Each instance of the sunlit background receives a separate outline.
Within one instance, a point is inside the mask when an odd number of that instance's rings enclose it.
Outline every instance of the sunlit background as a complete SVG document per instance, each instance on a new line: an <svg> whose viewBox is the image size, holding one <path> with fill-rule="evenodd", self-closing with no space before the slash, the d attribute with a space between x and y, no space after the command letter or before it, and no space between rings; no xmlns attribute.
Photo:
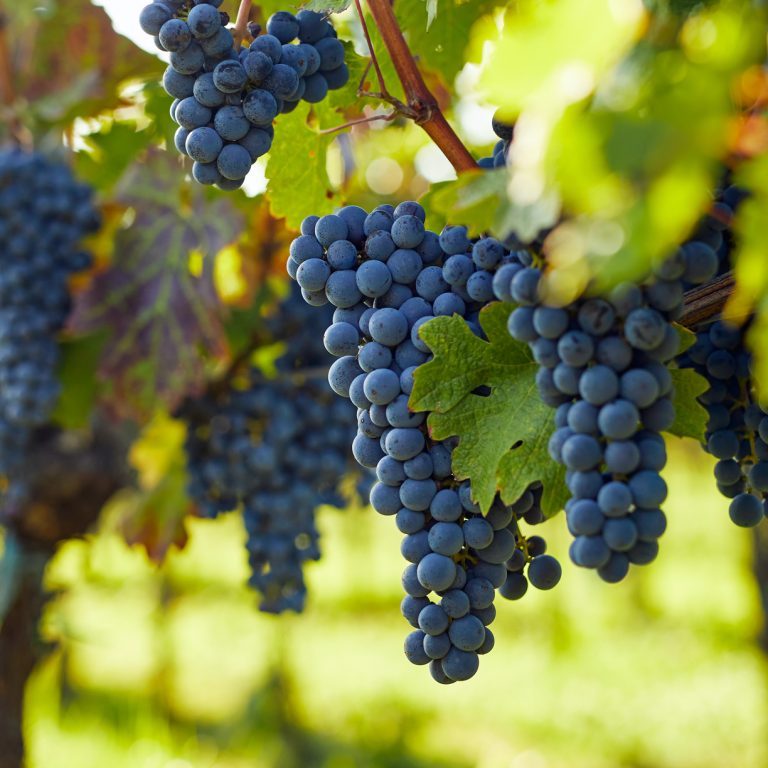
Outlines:
<svg viewBox="0 0 768 768"><path fill-rule="evenodd" d="M544 533L564 564L564 578L552 593L530 592L519 604L499 600L495 648L472 681L443 688L432 681L424 668L411 667L401 652L408 626L399 616L401 558L395 526L368 510L322 512L324 560L309 568L310 603L304 616L275 618L258 614L254 598L242 585L248 575L238 517L192 523L190 546L157 571L138 550L129 550L109 528L118 506L107 512L104 533L93 539L64 545L49 571L48 586L59 593L47 611L43 630L56 649L32 681L28 703L27 734L33 768L203 768L315 766L342 768L364 766L515 768L668 768L763 767L768 759L768 703L765 696L765 659L756 643L762 621L758 592L751 571L751 536L730 524L724 503L703 480L711 463L694 444L674 441L667 477L673 491L667 505L671 522L657 562L612 587L568 564L567 537L561 517L546 524Z"/></svg>

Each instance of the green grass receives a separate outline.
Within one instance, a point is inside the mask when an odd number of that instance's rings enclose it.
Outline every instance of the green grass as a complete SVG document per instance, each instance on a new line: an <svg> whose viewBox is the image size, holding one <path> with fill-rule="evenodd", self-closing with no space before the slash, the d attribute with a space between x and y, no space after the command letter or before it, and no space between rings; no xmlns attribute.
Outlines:
<svg viewBox="0 0 768 768"><path fill-rule="evenodd" d="M567 562L568 537L561 517L544 525L542 531L565 566L560 587L546 594L533 591L517 604L499 600L495 647L471 682L443 688L432 682L426 669L409 666L401 651L407 626L399 615L401 558L394 524L368 511L322 513L324 560L310 568L311 605L303 616L277 619L257 614L253 597L241 586L247 573L238 518L192 524L190 545L158 571L110 534L65 546L49 572L50 585L61 590L45 617L44 631L59 647L29 688L27 726L32 768L141 768L254 767L543 768L762 768L768 761L765 662L754 642L762 621L757 591L750 572L751 536L733 527L710 479L711 463L693 446L675 441L668 478L672 491L667 507L670 522L658 561L618 585L606 585Z"/></svg>

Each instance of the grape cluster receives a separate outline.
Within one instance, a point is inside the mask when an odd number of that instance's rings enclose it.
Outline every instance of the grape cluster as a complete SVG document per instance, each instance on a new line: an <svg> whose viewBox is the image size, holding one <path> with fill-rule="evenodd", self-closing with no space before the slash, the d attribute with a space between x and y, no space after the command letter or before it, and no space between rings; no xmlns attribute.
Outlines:
<svg viewBox="0 0 768 768"><path fill-rule="evenodd" d="M514 125L503 121L497 112L492 121L492 127L494 132L499 139L495 145L491 156L481 158L478 162L479 167L485 169L497 168L506 166L510 148L514 135Z"/></svg>
<svg viewBox="0 0 768 768"><path fill-rule="evenodd" d="M0 475L5 477L8 487L5 502L9 514L25 494L20 474L25 462L25 454L32 431L47 421L59 396L60 386L56 376L59 357L56 335L63 327L70 309L69 276L90 266L91 256L79 248L80 241L99 227L99 215L93 205L91 188L77 182L67 166L53 162L41 155L12 148L0 149Z"/></svg>
<svg viewBox="0 0 768 768"><path fill-rule="evenodd" d="M408 405L416 369L432 357L418 331L435 316L459 314L479 336L478 310L494 298L494 279L508 267L519 267L527 254L511 253L492 237L471 242L464 227L448 227L439 235L425 229L425 211L415 202L404 202L396 208L383 204L370 213L356 206L345 207L333 215L306 218L300 235L291 245L287 268L310 306L334 305L333 323L323 335L326 349L338 358L329 371L331 389L357 406L358 432L353 444L353 454L361 466L375 468L378 481L371 490L370 503L382 515L392 516L404 536L400 550L409 563L403 575L404 598L401 611L415 629L405 641L405 656L415 664L429 664L433 678L444 684L473 677L479 666L479 655L489 651L495 641L488 627L495 617L495 589L511 600L524 595L529 582L541 589L551 588L560 580L560 564L548 554L542 537L526 537L519 528L520 519L532 525L542 521L540 485L530 488L513 506L507 506L497 496L485 517L473 499L469 483L458 483L450 471L454 441L433 441L426 430L426 414L412 412Z"/></svg>
<svg viewBox="0 0 768 768"><path fill-rule="evenodd" d="M740 328L720 320L697 332L697 342L680 358L680 367L692 367L709 381L709 389L699 398L709 413L705 449L718 460L714 471L718 489L726 498L730 499L729 514L734 524L745 527L752 527L758 524L768 512L768 412L759 405L750 371L751 356L744 344L744 337L748 326Z"/></svg>
<svg viewBox="0 0 768 768"><path fill-rule="evenodd" d="M554 408L556 429L549 443L550 455L567 467L567 483L572 495L565 507L568 528L575 537L570 550L571 559L579 566L595 569L606 582L622 581L632 564L646 564L655 559L667 521L660 507L667 495L666 485L660 474L667 460L662 433L674 424L673 385L668 366L678 353L679 337L672 323L682 311L684 287L709 281L720 266L716 251L709 245L694 239L660 264L643 284L622 284L605 297L584 297L565 307L550 306L540 299L542 272L538 267L509 266L504 281L498 280L497 297L520 305L510 316L508 328L514 338L528 343L540 368L536 379L542 400Z"/></svg>
<svg viewBox="0 0 768 768"><path fill-rule="evenodd" d="M309 327L294 310L307 308L298 295L290 296L266 324L286 341L287 353L277 360L277 368L286 375L270 380L256 369L227 388L187 402L180 413L188 425L186 444L190 494L202 516L212 518L241 507L247 533L247 546L251 571L250 585L261 594L260 610L275 613L303 610L307 592L303 572L303 564L320 556L318 532L315 523L315 509L321 504L345 505L339 485L350 469L349 445L355 433L354 413L347 404L332 397L324 381L328 366L328 355L307 332Z"/></svg>
<svg viewBox="0 0 768 768"><path fill-rule="evenodd" d="M750 322L741 327L719 320L698 330L696 343L678 359L679 366L693 368L709 381L709 388L699 399L708 411L709 417L705 439L705 449L718 460L714 470L718 490L730 500L729 513L734 524L750 528L760 523L768 508L768 416L759 403L751 371L751 355L744 345ZM717 252L718 274L731 269L732 236L728 223L747 194L742 188L727 185L714 205L712 213L705 218L696 233L697 249L703 243Z"/></svg>
<svg viewBox="0 0 768 768"><path fill-rule="evenodd" d="M170 64L163 78L163 87L174 99L170 114L179 127L175 136L175 144L179 152L193 159L192 175L200 184L215 185L224 190L238 190L254 162L271 148L274 135L273 121L278 114L291 112L302 99L310 103L322 102L329 90L342 88L350 79L343 44L337 39L335 29L323 15L304 9L296 15L281 10L268 20L266 34L258 34L259 29L250 28L257 34L248 48L236 48L232 33L226 26L229 17L218 10L223 0L156 0L141 11L140 22L144 31L154 36L158 48L170 52Z"/></svg>
<svg viewBox="0 0 768 768"><path fill-rule="evenodd" d="M733 244L733 236L730 225L737 209L748 193L743 189L733 185L726 184L718 194L709 213L703 218L690 242L685 246L689 251L703 253L707 263L715 261L708 249L715 252L717 266L715 274L720 275L730 270L732 266L731 256Z"/></svg>

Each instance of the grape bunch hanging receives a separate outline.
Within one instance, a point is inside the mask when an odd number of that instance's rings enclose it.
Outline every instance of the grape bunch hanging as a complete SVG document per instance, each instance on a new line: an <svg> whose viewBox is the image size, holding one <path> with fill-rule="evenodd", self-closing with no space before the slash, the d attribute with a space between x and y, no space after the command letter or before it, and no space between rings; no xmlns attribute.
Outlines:
<svg viewBox="0 0 768 768"><path fill-rule="evenodd" d="M99 228L100 218L93 204L91 189L75 180L69 168L42 155L15 148L0 149L0 476L3 480L2 514L12 515L25 496L26 456L34 430L47 423L59 397L60 387L57 377L59 358L57 335L65 324L71 304L68 280L71 275L90 267L92 257L79 246L83 238Z"/></svg>
<svg viewBox="0 0 768 768"><path fill-rule="evenodd" d="M404 571L402 613L414 629L405 640L405 654L413 664L428 664L433 678L444 685L473 677L479 666L479 656L491 650L495 640L489 626L495 618L495 590L510 600L522 597L529 585L548 590L560 580L560 564L547 553L544 538L524 534L520 523L542 523L540 484L533 485L510 507L497 496L487 516L482 515L467 482L457 482L450 467L455 441L432 441L426 429L426 414L410 412L408 404L416 369L430 359L431 353L418 334L420 328L436 316L457 314L465 318L474 332L481 336L478 311L494 298L494 276L532 263L527 251L510 251L491 237L471 242L464 227L447 227L440 236L424 228L425 212L419 204L407 201L394 208L384 204L370 213L351 205L332 215L305 219L301 235L291 245L287 271L298 283L307 302L312 306L334 305L333 322L323 335L327 350L338 358L329 371L331 389L357 406L358 432L353 444L353 455L362 466L375 468L378 481L371 490L370 501L377 513L392 517L404 536L400 551L409 564Z"/></svg>
<svg viewBox="0 0 768 768"><path fill-rule="evenodd" d="M227 28L228 16L218 10L223 0L207 2L199 0L156 0L140 12L142 30L154 36L158 49L170 52L170 64L163 78L163 87L174 100L170 114L179 127L174 137L178 152L193 159L192 174L197 182L227 190L238 190L255 161L270 150L274 135L273 121L278 114L292 112L301 100L311 103L321 102L330 91L342 88L349 80L344 47L330 22L319 13L303 9L294 15L286 11L277 12L267 21L266 34L258 34L259 28L249 27L255 35L249 47L238 47L231 30Z"/></svg>
<svg viewBox="0 0 768 768"><path fill-rule="evenodd" d="M323 503L345 507L349 493L342 493L341 482L353 476L349 447L355 432L355 415L347 403L334 399L324 380L329 360L320 339L312 331L307 307L296 292L282 303L267 324L275 339L286 342L287 352L276 361L277 377L268 378L256 367L200 398L190 399L179 414L187 423L186 449L189 479L188 492L203 517L214 518L225 512L241 509L247 534L247 547L251 574L249 585L261 594L260 609L266 612L303 611L307 591L304 576L304 564L320 558L319 535L315 522L316 508ZM358 472L361 493L367 495L369 484Z"/></svg>
<svg viewBox="0 0 768 768"><path fill-rule="evenodd" d="M679 358L679 366L693 368L708 381L709 388L699 399L709 414L704 447L717 461L714 472L717 488L729 501L729 514L732 521L742 527L755 527L768 513L768 409L760 403L760 395L752 371L752 356L745 343L751 324L751 317L740 324L719 319L698 329L696 343ZM719 275L731 269L731 235L723 221L729 221L745 197L745 191L735 186L728 186L716 206L718 217L708 216L696 236L701 245L717 252Z"/></svg>
<svg viewBox="0 0 768 768"><path fill-rule="evenodd" d="M768 411L760 405L751 372L751 356L745 345L745 329L722 321L717 321L698 332L696 343L681 360L681 365L694 368L708 380L710 387L701 399L709 414L706 437L706 451L719 460L713 469L718 489L729 501L729 515L734 523L743 527L752 527L759 524L768 511Z"/></svg>

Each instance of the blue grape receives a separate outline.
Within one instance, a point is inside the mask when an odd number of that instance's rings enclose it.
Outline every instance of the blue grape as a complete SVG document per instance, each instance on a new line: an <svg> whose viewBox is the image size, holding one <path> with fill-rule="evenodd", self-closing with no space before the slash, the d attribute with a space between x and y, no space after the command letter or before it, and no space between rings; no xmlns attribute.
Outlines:
<svg viewBox="0 0 768 768"><path fill-rule="evenodd" d="M324 344L329 353L336 357L340 357L357 354L358 346L360 339L359 333L356 327L349 323L344 322L341 322L330 325L323 336Z"/></svg>
<svg viewBox="0 0 768 768"><path fill-rule="evenodd" d="M356 271L356 279L357 285L363 295L373 298L380 296L386 293L392 284L392 275L390 271L383 262L373 260L362 263ZM334 246L339 243L333 243Z"/></svg>
<svg viewBox="0 0 768 768"><path fill-rule="evenodd" d="M418 665L429 664L430 658L424 650L424 639L426 636L424 632L420 630L415 630L407 636L404 645L404 651L407 659L412 663Z"/></svg>
<svg viewBox="0 0 768 768"><path fill-rule="evenodd" d="M273 36L279 40L283 44L292 42L299 34L299 23L294 15L285 11L278 11L268 19L266 28L268 34Z"/></svg>
<svg viewBox="0 0 768 768"><path fill-rule="evenodd" d="M330 71L323 71L322 75L326 83L329 90L338 90L344 87L349 82L350 76L350 72L347 64L345 63L339 67Z"/></svg>
<svg viewBox="0 0 768 768"><path fill-rule="evenodd" d="M332 272L327 282L325 287L327 298L334 306L339 307L346 308L354 306L361 300L362 296L357 286L355 272L352 270L344 270Z"/></svg>
<svg viewBox="0 0 768 768"><path fill-rule="evenodd" d="M252 83L260 86L267 77L271 74L274 64L272 60L268 54L262 51L251 51L242 59L242 65L248 79Z"/></svg>
<svg viewBox="0 0 768 768"><path fill-rule="evenodd" d="M197 38L211 38L221 27L221 17L219 12L212 5L206 4L199 4L190 10L187 20L187 23L193 36Z"/></svg>
<svg viewBox="0 0 768 768"><path fill-rule="evenodd" d="M155 36L159 34L161 27L172 18L172 12L165 6L158 3L154 3L144 7L141 12L139 18L139 22L142 29L145 33Z"/></svg>
<svg viewBox="0 0 768 768"><path fill-rule="evenodd" d="M205 67L205 55L200 45L193 42L182 51L170 53L170 63L173 69L180 74L195 75ZM193 93L197 84L193 87Z"/></svg>
<svg viewBox="0 0 768 768"><path fill-rule="evenodd" d="M249 152L252 162L254 162L270 150L273 141L267 132L258 128L251 128L245 136L237 142Z"/></svg>
<svg viewBox="0 0 768 768"><path fill-rule="evenodd" d="M213 80L216 88L226 94L240 93L245 85L248 79L247 73L239 61L231 60L226 60L219 63L213 71Z"/></svg>
<svg viewBox="0 0 768 768"><path fill-rule="evenodd" d="M392 353L390 349L376 342L368 342L358 351L358 361L364 372L369 373L375 370L388 368L392 362ZM399 393L399 377L394 373L397 379L397 390ZM385 405L388 403L380 403Z"/></svg>
<svg viewBox="0 0 768 768"><path fill-rule="evenodd" d="M456 575L456 566L451 558L431 552L421 559L417 567L417 573L419 581L423 586L435 591L442 591L451 587Z"/></svg>
<svg viewBox="0 0 768 768"><path fill-rule="evenodd" d="M431 604L424 607L419 614L418 621L420 629L427 635L435 636L443 634L448 629L450 622L449 616L441 606L436 604ZM423 639L422 641L422 650L423 648Z"/></svg>
<svg viewBox="0 0 768 768"><path fill-rule="evenodd" d="M560 581L562 570L558 561L550 555L543 554L533 558L528 569L528 578L531 584L538 589L547 590L552 589Z"/></svg>
<svg viewBox="0 0 768 768"><path fill-rule="evenodd" d="M462 526L464 538L468 546L477 549L484 549L492 544L494 536L494 532L492 527L488 521L481 517L475 517L467 520Z"/></svg>
<svg viewBox="0 0 768 768"><path fill-rule="evenodd" d="M451 522L437 522L429 529L429 544L431 549L439 554L451 556L458 553L464 545L464 536L461 525ZM412 507L409 503L407 506Z"/></svg>
<svg viewBox="0 0 768 768"><path fill-rule="evenodd" d="M214 127L222 139L229 141L237 141L245 137L248 133L251 126L243 110L240 106L226 106L219 109L214 116ZM251 166L250 157L248 158L248 169Z"/></svg>
<svg viewBox="0 0 768 768"><path fill-rule="evenodd" d="M435 636L426 635L424 639L423 644L424 651L430 659L437 660L444 658L452 646L452 645L447 633ZM446 676L439 682L451 682Z"/></svg>
<svg viewBox="0 0 768 768"><path fill-rule="evenodd" d="M737 525L741 527L754 527L762 521L764 514L764 509L762 501L754 495L749 493L740 493L731 502L729 508L729 515L732 521Z"/></svg>
<svg viewBox="0 0 768 768"><path fill-rule="evenodd" d="M609 583L615 583L620 581L628 574L630 559L624 554L620 552L613 552L607 562L596 570L600 578Z"/></svg>
<svg viewBox="0 0 768 768"><path fill-rule="evenodd" d="M158 33L159 40L164 50L172 52L182 51L192 42L192 34L187 23L180 19L172 18L163 24Z"/></svg>
<svg viewBox="0 0 768 768"><path fill-rule="evenodd" d="M462 651L475 651L482 646L485 636L485 628L482 622L474 615L468 615L457 619L450 623L450 627L448 631L450 640L454 647Z"/></svg>
<svg viewBox="0 0 768 768"><path fill-rule="evenodd" d="M339 291L332 281L343 281L354 303L336 310L335 322L349 324L337 337L330 329L325 336L330 351L354 355L352 344L358 344L356 367L332 368L334 388L357 404L358 433L352 453L367 466L375 466L379 481L371 491L371 504L382 514L394 516L397 529L405 534L400 552L412 565L402 583L411 600L404 602L404 613L413 626L418 617L413 601L434 591L445 592L445 610L428 609L421 626L437 634L424 637L425 652L431 658L442 659L458 649L450 640L451 624L464 618L480 628L494 620L493 591L508 580L507 565L518 552L524 561L515 567L527 586L523 573L534 555L543 556L546 546L540 538L531 536L527 559L520 548L525 540L516 528L518 517L533 525L543 520L540 487L523 495L522 503L513 509L497 499L484 519L467 483L451 488L451 453L454 443L434 443L425 430L425 414L412 412L407 401L414 387L414 372L432 356L420 337L419 328L434 318L434 308L463 315L478 334L477 310L493 297L493 273L475 265L465 229L448 236L456 244L465 237L468 244L460 254L445 253L438 236L423 229L424 211L417 203L403 203L395 209L384 205L369 215L356 207L306 222L290 250L289 265L300 284L307 285L302 265L319 258L331 273L322 275L328 300L340 306ZM502 244L489 240L476 250L479 261L495 268L512 261L522 269L521 257L508 255ZM473 598L463 591L468 582L490 586L490 598L476 587ZM460 564L466 552L476 559L470 573ZM491 650L494 641L484 634L477 649ZM431 614L439 619L437 624L426 623ZM316 291L305 292L312 303Z"/></svg>
<svg viewBox="0 0 768 768"><path fill-rule="evenodd" d="M306 594L303 571L304 563L319 556L318 533L314 523L314 508L336 495L333 490L346 470L350 439L354 432L354 413L341 402L329 402L328 390L316 380L300 384L266 379L255 370L246 386L209 395L185 406L183 413L189 422L186 449L191 481L190 493L205 514L211 517L241 504L248 536L248 554L252 573L249 584L261 593L261 610L272 612L303 609ZM300 343L301 358L293 358L294 343L287 344L288 352L276 361L277 369L289 371L306 363L326 364L328 359L316 336L308 334L309 343ZM288 335L291 341L300 342L307 326L301 315L303 301L295 306L293 294L283 306L287 314L270 321L270 326ZM331 428L324 431L321 443L312 437L318 425L329 422ZM201 431L201 422L209 428Z"/></svg>
<svg viewBox="0 0 768 768"><path fill-rule="evenodd" d="M600 406L615 398L619 391L619 381L614 371L606 366L596 365L587 370L579 380L579 393L582 398L592 405Z"/></svg>
<svg viewBox="0 0 768 768"><path fill-rule="evenodd" d="M343 44L338 39L327 37L317 42L315 48L320 57L320 65L319 69L324 72L328 72L340 68L345 62L345 52Z"/></svg>
<svg viewBox="0 0 768 768"><path fill-rule="evenodd" d="M256 126L265 126L271 124L278 112L278 107L274 96L266 90L258 88L250 91L243 101L242 110L244 117L252 124Z"/></svg>

